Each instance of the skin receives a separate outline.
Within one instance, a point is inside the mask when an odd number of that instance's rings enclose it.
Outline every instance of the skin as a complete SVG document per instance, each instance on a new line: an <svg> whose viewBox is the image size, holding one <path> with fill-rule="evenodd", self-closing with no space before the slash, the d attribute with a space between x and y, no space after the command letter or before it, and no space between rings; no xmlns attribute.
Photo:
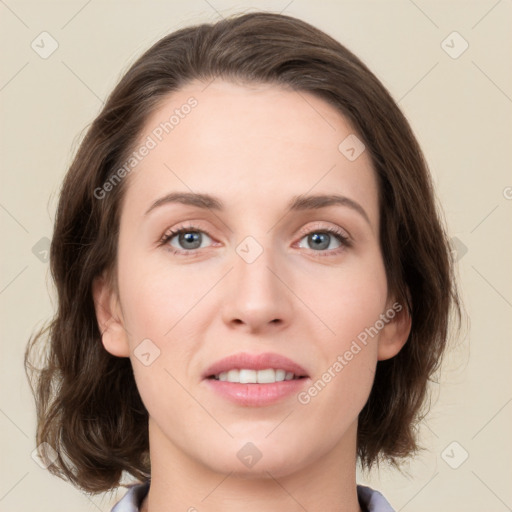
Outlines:
<svg viewBox="0 0 512 512"><path fill-rule="evenodd" d="M148 121L140 136L141 142L192 95L199 103L138 165L130 175L121 214L117 272L118 290L110 289L104 275L94 282L96 310L105 349L117 357L130 357L138 389L148 411L152 483L142 509L154 512L182 510L215 511L270 511L329 510L359 512L355 479L357 418L371 391L377 361L395 356L407 340L411 324L404 307L307 405L299 404L296 394L268 407L245 407L231 403L210 390L200 374L216 360L243 351L251 353L278 352L302 364L313 382L320 378L360 333L396 302L389 294L379 239L378 182L367 150L351 162L338 149L340 142L355 131L341 114L326 102L308 93L298 93L273 85L240 85L218 80L207 86L196 81L169 95ZM294 195L322 193L343 195L359 203L369 218L346 206L335 205L318 210L287 213L285 207ZM166 204L145 215L146 210L160 197L177 191L208 193L219 197L226 204L223 212L180 204ZM167 230L191 225L204 232L200 249L191 250L176 237L165 245L157 245ZM328 248L320 250L308 241L307 233L317 233L330 227L339 229L352 240L352 247L343 247L332 234ZM235 250L247 236L253 237L264 251L253 263L247 263ZM147 367L133 353L143 339L150 339L161 354ZM253 467L245 467L236 454L247 442L253 443L263 455ZM174 248L191 254L172 254Z"/></svg>

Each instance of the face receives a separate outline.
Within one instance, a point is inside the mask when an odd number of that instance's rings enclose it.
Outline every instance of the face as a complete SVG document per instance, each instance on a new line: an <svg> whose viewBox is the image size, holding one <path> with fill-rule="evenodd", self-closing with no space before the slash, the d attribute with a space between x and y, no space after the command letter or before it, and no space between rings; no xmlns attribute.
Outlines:
<svg viewBox="0 0 512 512"><path fill-rule="evenodd" d="M94 291L105 349L118 357L130 357L139 391L149 414L152 457L162 452L215 471L251 476L267 471L280 477L318 463L353 457L358 416L369 396L378 359L393 357L408 337L393 297L389 297L379 238L379 212L377 183L368 150L356 157L361 146L354 146L354 130L335 109L317 97L268 85L238 85L218 80L207 86L195 82L168 96L146 124L137 147L145 155L130 172L121 213L118 253L118 293L99 280ZM331 202L321 196L339 197Z"/></svg>

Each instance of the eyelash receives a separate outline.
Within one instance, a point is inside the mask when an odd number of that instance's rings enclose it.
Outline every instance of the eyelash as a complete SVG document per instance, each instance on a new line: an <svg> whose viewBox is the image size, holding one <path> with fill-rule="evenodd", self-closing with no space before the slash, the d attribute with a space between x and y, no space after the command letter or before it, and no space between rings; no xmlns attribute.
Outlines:
<svg viewBox="0 0 512 512"><path fill-rule="evenodd" d="M328 256L326 257L337 255L342 251L348 248L352 247L352 242L341 230L330 227L317 227L306 230L301 230L300 234L301 236L299 240L313 233L326 233L332 235L340 242L341 246L335 249L326 249L319 251L310 250L318 256ZM182 233L195 232L203 233L212 238L207 232L196 226L190 225L188 226L181 226L177 228L166 231L158 243L159 246L163 246L167 244L167 248L171 253L177 255L192 256L196 255L199 249L183 250L176 249L168 245L168 242L176 236Z"/></svg>

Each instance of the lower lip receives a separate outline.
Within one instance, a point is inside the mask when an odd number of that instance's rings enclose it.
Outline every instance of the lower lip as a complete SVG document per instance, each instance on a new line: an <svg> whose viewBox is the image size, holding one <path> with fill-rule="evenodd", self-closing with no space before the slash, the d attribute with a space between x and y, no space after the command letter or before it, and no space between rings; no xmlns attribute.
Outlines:
<svg viewBox="0 0 512 512"><path fill-rule="evenodd" d="M208 385L214 391L223 397L239 405L246 406L266 406L278 402L283 399L299 392L311 380L308 378L303 378L264 384L253 383L249 384L235 383L213 379L205 379Z"/></svg>

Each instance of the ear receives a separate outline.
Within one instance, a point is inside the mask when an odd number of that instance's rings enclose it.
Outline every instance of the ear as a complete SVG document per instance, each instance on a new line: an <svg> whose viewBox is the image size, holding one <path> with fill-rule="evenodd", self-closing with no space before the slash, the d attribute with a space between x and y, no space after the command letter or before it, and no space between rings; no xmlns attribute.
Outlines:
<svg viewBox="0 0 512 512"><path fill-rule="evenodd" d="M105 349L111 354L118 357L129 357L130 350L118 297L116 293L112 288L104 272L102 275L97 277L93 280L92 291L98 325L102 338L102 342Z"/></svg>
<svg viewBox="0 0 512 512"><path fill-rule="evenodd" d="M385 360L396 356L406 343L410 333L412 324L412 319L406 304L403 304L395 300L388 301L388 306L384 315L388 320L384 328L381 330L378 343L378 360ZM410 301L410 295L407 289L407 293Z"/></svg>

